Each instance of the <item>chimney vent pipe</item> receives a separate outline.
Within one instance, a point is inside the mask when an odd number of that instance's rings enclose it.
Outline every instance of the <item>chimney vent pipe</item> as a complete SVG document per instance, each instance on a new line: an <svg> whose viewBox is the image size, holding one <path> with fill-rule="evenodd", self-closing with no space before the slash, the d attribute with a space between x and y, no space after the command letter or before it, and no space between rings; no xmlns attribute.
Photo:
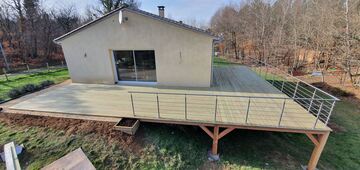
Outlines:
<svg viewBox="0 0 360 170"><path fill-rule="evenodd" d="M158 6L159 14L159 16L164 17L165 17L165 6Z"/></svg>

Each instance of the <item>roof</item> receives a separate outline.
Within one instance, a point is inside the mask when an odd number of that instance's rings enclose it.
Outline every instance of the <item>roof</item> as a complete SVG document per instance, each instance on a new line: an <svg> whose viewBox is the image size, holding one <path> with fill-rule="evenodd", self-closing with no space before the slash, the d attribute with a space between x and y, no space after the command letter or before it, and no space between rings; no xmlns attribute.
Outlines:
<svg viewBox="0 0 360 170"><path fill-rule="evenodd" d="M73 34L82 30L101 21L110 16L111 16L121 10L124 10L142 15L148 17L164 22L180 27L186 29L207 35L212 37L217 38L217 37L209 32L209 31L192 26L185 24L179 21L177 21L147 12L139 9L131 8L126 6L122 6L100 17L81 26L59 37L55 39L54 38L54 42L58 42Z"/></svg>

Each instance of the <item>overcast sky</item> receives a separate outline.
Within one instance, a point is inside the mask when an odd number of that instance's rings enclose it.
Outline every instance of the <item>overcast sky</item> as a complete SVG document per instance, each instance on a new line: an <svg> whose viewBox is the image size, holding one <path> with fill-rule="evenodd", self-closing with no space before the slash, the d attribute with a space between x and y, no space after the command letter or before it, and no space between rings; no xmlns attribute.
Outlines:
<svg viewBox="0 0 360 170"><path fill-rule="evenodd" d="M165 6L165 10L166 16L176 20L180 20L187 21L194 19L200 22L205 23L209 23L211 16L215 13L217 9L230 2L236 2L240 0L139 0L141 3L140 9L153 13L158 14L157 6L161 5ZM48 8L59 8L68 6L73 5L77 8L79 14L83 15L86 7L92 5L92 6L97 5L99 0L42 0L42 3Z"/></svg>

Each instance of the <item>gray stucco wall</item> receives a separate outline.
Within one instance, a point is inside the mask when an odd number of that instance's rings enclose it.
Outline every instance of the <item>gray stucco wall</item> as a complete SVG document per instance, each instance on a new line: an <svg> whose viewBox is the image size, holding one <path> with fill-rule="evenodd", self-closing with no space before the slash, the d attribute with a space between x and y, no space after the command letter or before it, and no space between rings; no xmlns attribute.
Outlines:
<svg viewBox="0 0 360 170"><path fill-rule="evenodd" d="M73 82L90 83L113 84L117 81L114 65L112 58L112 50L154 50L155 52L157 81L160 86L178 86L201 87L206 87L210 86L211 77L212 37L207 35L182 28L132 12L124 10L123 13L129 20L119 25L117 13L64 39L60 42L62 46L69 70Z"/></svg>

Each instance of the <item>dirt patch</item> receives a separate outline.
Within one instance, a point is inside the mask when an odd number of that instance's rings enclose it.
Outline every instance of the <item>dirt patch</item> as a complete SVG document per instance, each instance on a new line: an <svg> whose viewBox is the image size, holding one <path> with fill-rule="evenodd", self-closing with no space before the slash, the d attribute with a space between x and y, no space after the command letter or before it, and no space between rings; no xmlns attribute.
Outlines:
<svg viewBox="0 0 360 170"><path fill-rule="evenodd" d="M314 86L332 94L339 97L352 97L355 95L352 93L337 87L332 86L324 82L315 82L317 83L312 83L313 86L314 84Z"/></svg>
<svg viewBox="0 0 360 170"><path fill-rule="evenodd" d="M346 132L346 129L343 127L333 122L329 122L328 125L333 131L333 132L337 133L338 132Z"/></svg>
<svg viewBox="0 0 360 170"><path fill-rule="evenodd" d="M298 169L297 165L301 164L293 157L289 154L285 154L278 151L271 151L266 157L267 159L272 161L273 162L278 165L282 165L279 167L286 167L286 169Z"/></svg>
<svg viewBox="0 0 360 170"><path fill-rule="evenodd" d="M28 115L16 114L4 113L0 113L0 122L3 122L9 125L26 126L32 127L34 126L41 127L45 127L53 129L60 130L64 131L66 135L77 134L93 134L100 135L107 138L109 142L117 142L123 145L132 145L135 143L143 143L141 142L134 142L135 140L137 141L142 138L138 136L136 137L128 135L119 131L113 130L114 123L108 122L103 122L86 120L82 120L61 118L48 117Z"/></svg>

